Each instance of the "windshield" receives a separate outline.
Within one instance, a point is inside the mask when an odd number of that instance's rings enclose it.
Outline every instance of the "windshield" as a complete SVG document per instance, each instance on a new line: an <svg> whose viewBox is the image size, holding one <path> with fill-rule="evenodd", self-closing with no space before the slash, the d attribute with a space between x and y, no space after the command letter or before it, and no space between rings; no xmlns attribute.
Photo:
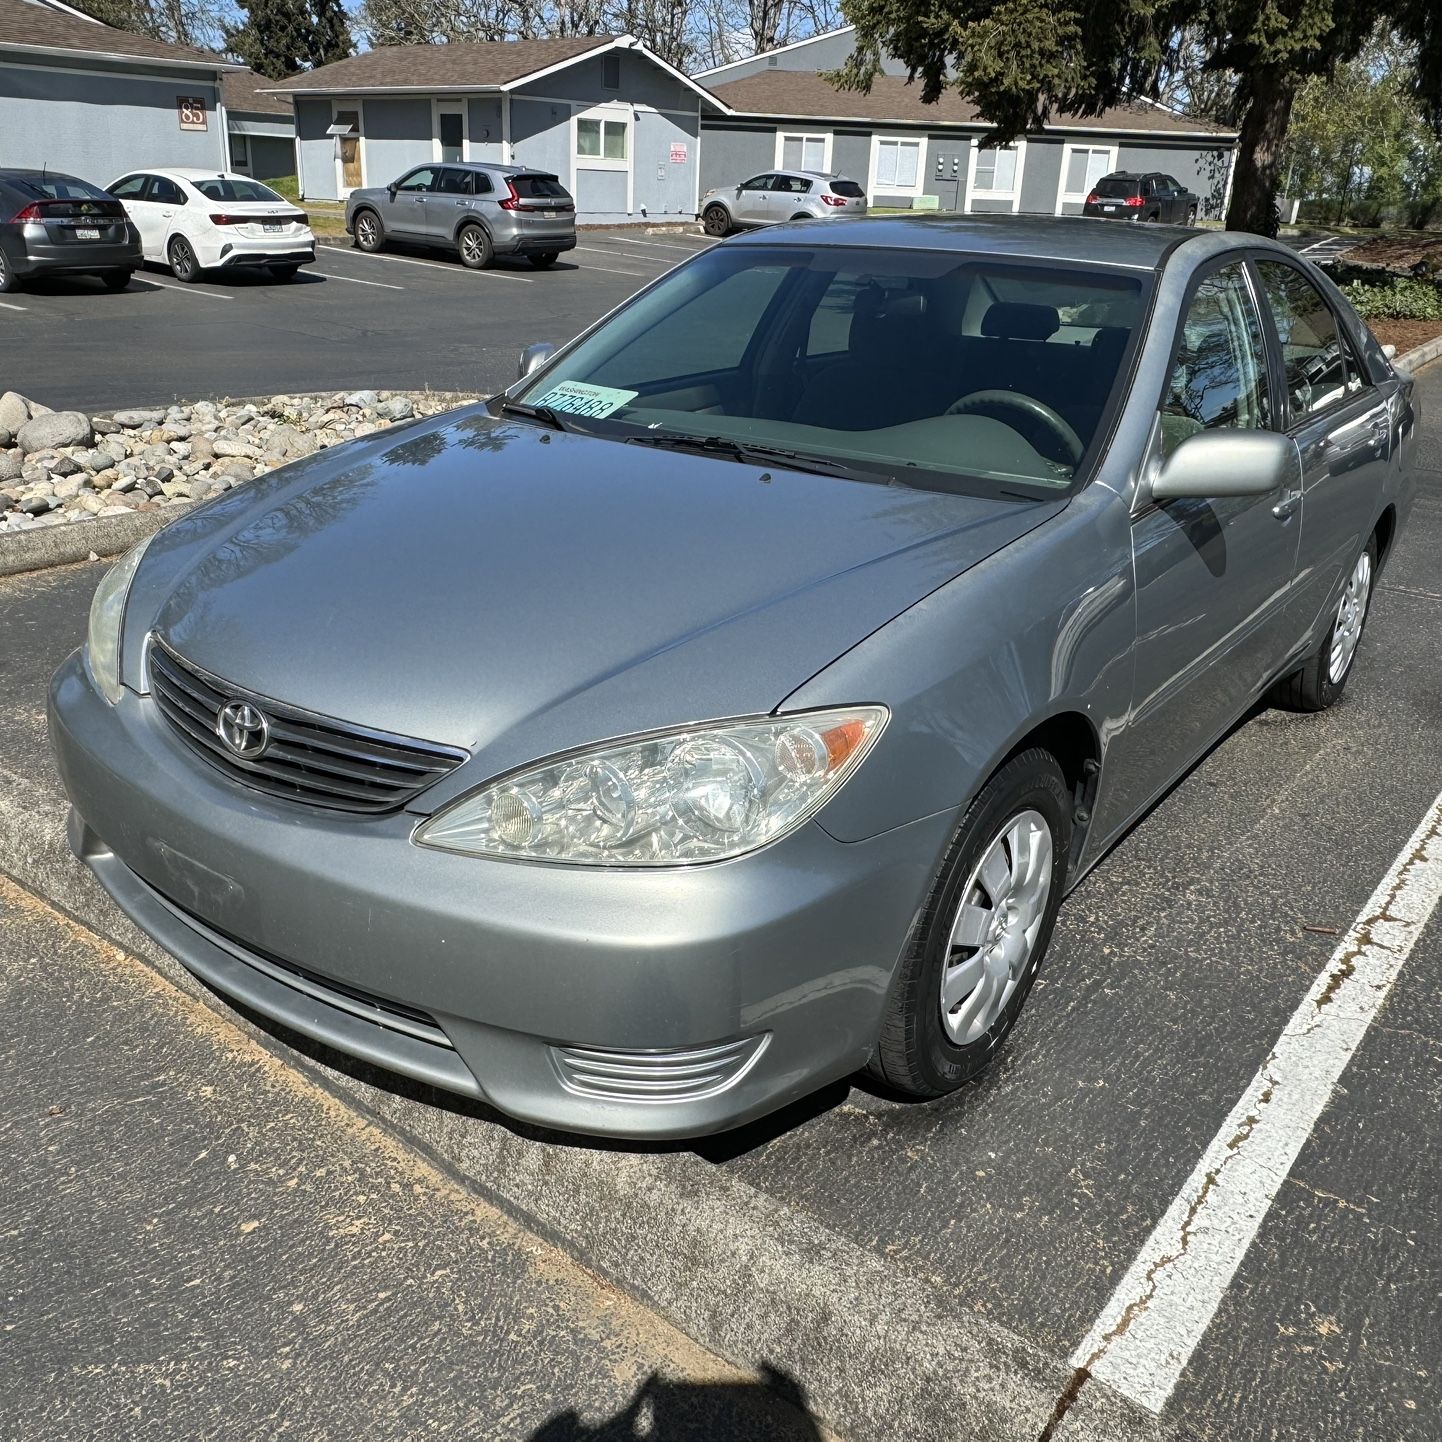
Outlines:
<svg viewBox="0 0 1442 1442"><path fill-rule="evenodd" d="M279 193L256 181L242 179L217 177L192 181L197 190L208 200L232 203L277 203L288 204Z"/></svg>
<svg viewBox="0 0 1442 1442"><path fill-rule="evenodd" d="M989 492L1056 493L1080 482L1145 306L1141 279L1100 267L1010 262L951 251L748 245L719 246L672 272L509 398L565 414L567 428L619 439L718 441L840 461L889 481Z"/></svg>

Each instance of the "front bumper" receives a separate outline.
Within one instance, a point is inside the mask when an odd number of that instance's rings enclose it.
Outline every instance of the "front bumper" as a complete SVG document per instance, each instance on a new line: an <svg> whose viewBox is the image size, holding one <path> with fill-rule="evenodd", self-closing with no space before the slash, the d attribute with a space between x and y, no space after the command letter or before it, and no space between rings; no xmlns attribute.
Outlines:
<svg viewBox="0 0 1442 1442"><path fill-rule="evenodd" d="M76 654L56 674L50 694L50 734L72 806L71 843L131 919L217 990L340 1051L450 1090L475 1096L520 1119L569 1131L651 1138L692 1136L736 1126L857 1069L870 1055L892 971L950 834L950 816L931 817L862 843L839 844L813 823L751 858L690 869L640 873L485 861L417 847L409 840L417 816L346 817L272 800L214 771L178 741L149 698L127 691L113 708L94 691Z"/></svg>

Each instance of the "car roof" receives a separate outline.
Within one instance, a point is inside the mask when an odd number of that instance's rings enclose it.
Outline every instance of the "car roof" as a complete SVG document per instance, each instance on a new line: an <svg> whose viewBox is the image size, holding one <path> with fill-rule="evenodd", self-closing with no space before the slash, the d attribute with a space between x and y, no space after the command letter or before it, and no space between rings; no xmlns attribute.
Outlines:
<svg viewBox="0 0 1442 1442"><path fill-rule="evenodd" d="M42 168L26 167L0 167L0 179L40 177L53 177L70 180L79 180L80 178L70 173L51 167Z"/></svg>
<svg viewBox="0 0 1442 1442"><path fill-rule="evenodd" d="M508 175L530 174L552 176L556 176L556 172L542 167L495 162L477 161L433 161L411 165L404 173L408 174L420 169L440 167L470 171L496 173Z"/></svg>
<svg viewBox="0 0 1442 1442"><path fill-rule="evenodd" d="M1183 244L1199 260L1244 245L1293 253L1285 245L1253 235L1158 225L1124 225L1111 220L1078 216L932 215L852 217L833 225L783 224L737 235L723 243L728 248L752 245L846 246L885 249L943 250L1013 258L1114 265L1130 269L1156 270Z"/></svg>
<svg viewBox="0 0 1442 1442"><path fill-rule="evenodd" d="M769 170L756 172L756 174L771 174L826 181L850 179L839 172L827 172L779 167Z"/></svg>

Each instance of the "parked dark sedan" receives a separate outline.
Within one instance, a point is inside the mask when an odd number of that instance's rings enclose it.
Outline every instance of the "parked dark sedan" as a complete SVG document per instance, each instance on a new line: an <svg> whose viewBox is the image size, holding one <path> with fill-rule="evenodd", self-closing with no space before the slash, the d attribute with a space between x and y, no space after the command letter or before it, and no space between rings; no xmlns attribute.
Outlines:
<svg viewBox="0 0 1442 1442"><path fill-rule="evenodd" d="M1198 216L1199 197L1181 185L1174 177L1160 172L1142 173L1118 171L1103 177L1088 195L1083 208L1083 215L1114 219L1193 225Z"/></svg>
<svg viewBox="0 0 1442 1442"><path fill-rule="evenodd" d="M140 237L120 202L89 182L54 171L0 168L0 294L15 289L27 278L43 275L96 274L110 290L123 289L142 262Z"/></svg>
<svg viewBox="0 0 1442 1442"><path fill-rule="evenodd" d="M1065 893L1259 699L1320 711L1348 684L1374 586L1413 501L1414 391L1321 271L1261 237L998 216L784 224L725 241L676 267L558 353L528 352L525 377L491 402L374 435L280 468L195 509L125 556L97 588L86 643L54 676L49 718L75 849L131 918L222 993L332 1047L539 1123L585 1132L678 1137L731 1127L863 1067L914 1097L952 1092L994 1058L1026 1001ZM1087 980L1107 984L1100 947Z"/></svg>

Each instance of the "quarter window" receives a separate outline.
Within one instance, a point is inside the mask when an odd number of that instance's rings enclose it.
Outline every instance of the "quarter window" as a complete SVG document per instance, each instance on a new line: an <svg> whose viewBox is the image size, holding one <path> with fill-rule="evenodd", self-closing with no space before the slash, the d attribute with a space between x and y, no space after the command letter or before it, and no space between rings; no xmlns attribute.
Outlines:
<svg viewBox="0 0 1442 1442"><path fill-rule="evenodd" d="M1363 389L1364 381L1360 366L1324 297L1304 274L1283 262L1261 261L1257 267L1280 342L1287 395L1289 425L1326 409Z"/></svg>
<svg viewBox="0 0 1442 1442"><path fill-rule="evenodd" d="M1240 263L1212 272L1202 280L1188 308L1161 414L1163 452L1169 455L1183 440L1207 428L1266 429L1270 423L1265 353L1260 323Z"/></svg>

